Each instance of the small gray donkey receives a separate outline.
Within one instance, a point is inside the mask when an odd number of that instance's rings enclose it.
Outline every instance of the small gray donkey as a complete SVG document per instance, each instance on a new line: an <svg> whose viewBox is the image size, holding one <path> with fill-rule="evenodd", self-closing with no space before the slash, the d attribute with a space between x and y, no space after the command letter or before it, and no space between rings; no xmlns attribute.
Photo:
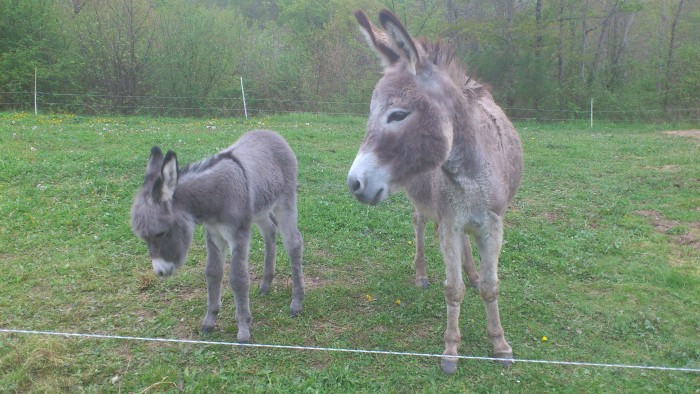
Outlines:
<svg viewBox="0 0 700 394"><path fill-rule="evenodd" d="M246 133L233 145L211 157L178 169L175 153L169 150L165 156L157 146L152 148L143 185L135 197L131 211L132 231L146 242L155 273L160 276L169 276L185 262L196 224L202 224L206 227L207 250L206 274L208 293L207 313L202 323L202 333L208 333L214 329L217 315L221 307L221 294L226 248L230 248L232 257L229 278L236 304L237 340L244 343L250 340L249 326L250 322L248 252L252 224L257 225L263 236L265 245L264 272L259 293L268 294L275 271L276 239L278 226L291 264L292 288L291 316L301 313L304 294L302 263L303 240L297 226L296 190L297 186L297 160L292 150L282 137L272 131L260 130Z"/></svg>

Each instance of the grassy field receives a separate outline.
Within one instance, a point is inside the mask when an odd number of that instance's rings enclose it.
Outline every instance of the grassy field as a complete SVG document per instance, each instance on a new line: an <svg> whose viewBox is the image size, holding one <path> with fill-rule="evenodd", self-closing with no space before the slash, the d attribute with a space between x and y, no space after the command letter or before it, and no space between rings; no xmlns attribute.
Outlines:
<svg viewBox="0 0 700 394"><path fill-rule="evenodd" d="M436 239L429 233L426 244L431 287L426 291L413 287L411 207L402 193L377 207L366 207L350 198L344 179L364 133L364 118L300 115L255 119L169 119L126 117L104 118L0 112L0 328L38 330L164 338L201 339L198 330L206 308L203 231L199 227L186 264L174 277L159 281L153 276L145 245L129 229L129 208L142 179L151 145L176 151L181 164L212 155L252 128L273 128L287 139L299 158L299 217L305 244L306 296L303 315L293 319L287 315L291 294L288 259L279 247L278 273L270 296L251 295L253 343L442 353L445 324L444 273ZM692 125L598 125L517 123L524 144L526 165L522 187L506 217L505 244L500 263L502 323L516 358L700 368L700 140L663 134L662 130L685 129ZM0 334L0 392L441 392L699 392L699 373L516 363L509 370L489 361L461 361L455 376L442 374L438 359L204 345L71 338L20 334ZM475 291L469 291L461 308L462 355L490 356L483 304ZM235 342L236 328L232 295L226 290L217 330L202 340ZM250 264L254 291L262 275L262 239L256 231L251 247Z"/></svg>

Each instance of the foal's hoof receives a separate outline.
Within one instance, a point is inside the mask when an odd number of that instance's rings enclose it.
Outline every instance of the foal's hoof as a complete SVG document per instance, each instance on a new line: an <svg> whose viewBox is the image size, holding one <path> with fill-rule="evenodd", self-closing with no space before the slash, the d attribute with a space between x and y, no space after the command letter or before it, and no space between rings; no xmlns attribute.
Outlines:
<svg viewBox="0 0 700 394"><path fill-rule="evenodd" d="M441 367L444 373L451 375L455 373L457 368L457 359L453 360L448 360L443 358L442 360L441 358Z"/></svg>
<svg viewBox="0 0 700 394"><path fill-rule="evenodd" d="M263 284L260 285L259 292L260 295L265 295L269 294L271 287L270 285L267 285L263 283Z"/></svg>
<svg viewBox="0 0 700 394"><path fill-rule="evenodd" d="M502 352L496 353L495 352L494 357L498 359L500 359L495 361L500 364L505 368L509 368L514 362L512 351L510 352Z"/></svg>
<svg viewBox="0 0 700 394"><path fill-rule="evenodd" d="M294 318L301 314L301 313L303 309L302 305L300 301L293 300L293 301L290 306L290 317Z"/></svg>
<svg viewBox="0 0 700 394"><path fill-rule="evenodd" d="M290 317L294 318L300 315L301 314L303 309L301 308L296 308L292 307L290 310Z"/></svg>
<svg viewBox="0 0 700 394"><path fill-rule="evenodd" d="M201 334L205 335L209 334L213 332L215 328L215 326L206 326L202 325L201 328Z"/></svg>
<svg viewBox="0 0 700 394"><path fill-rule="evenodd" d="M415 283L417 287L422 289L426 289L429 287L429 283L426 277L421 279L416 279Z"/></svg>

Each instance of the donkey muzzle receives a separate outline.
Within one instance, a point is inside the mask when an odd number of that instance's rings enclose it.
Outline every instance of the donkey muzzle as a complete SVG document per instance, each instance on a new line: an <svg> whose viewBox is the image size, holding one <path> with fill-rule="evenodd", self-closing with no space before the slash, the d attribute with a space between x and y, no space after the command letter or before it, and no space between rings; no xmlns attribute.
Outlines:
<svg viewBox="0 0 700 394"><path fill-rule="evenodd" d="M164 277L172 275L175 271L175 264L171 263L159 258L155 258L157 259L152 259L152 263L153 269L156 275L160 277Z"/></svg>

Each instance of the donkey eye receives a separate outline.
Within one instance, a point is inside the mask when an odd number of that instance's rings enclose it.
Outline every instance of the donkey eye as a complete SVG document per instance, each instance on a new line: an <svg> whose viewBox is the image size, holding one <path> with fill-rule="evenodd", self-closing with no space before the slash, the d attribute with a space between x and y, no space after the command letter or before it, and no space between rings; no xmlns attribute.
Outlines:
<svg viewBox="0 0 700 394"><path fill-rule="evenodd" d="M156 238L160 238L164 237L167 233L166 231L162 232L161 232L157 234L156 233Z"/></svg>
<svg viewBox="0 0 700 394"><path fill-rule="evenodd" d="M387 123L391 123L395 121L401 121L405 119L410 113L410 112L398 110L393 112L388 116Z"/></svg>

